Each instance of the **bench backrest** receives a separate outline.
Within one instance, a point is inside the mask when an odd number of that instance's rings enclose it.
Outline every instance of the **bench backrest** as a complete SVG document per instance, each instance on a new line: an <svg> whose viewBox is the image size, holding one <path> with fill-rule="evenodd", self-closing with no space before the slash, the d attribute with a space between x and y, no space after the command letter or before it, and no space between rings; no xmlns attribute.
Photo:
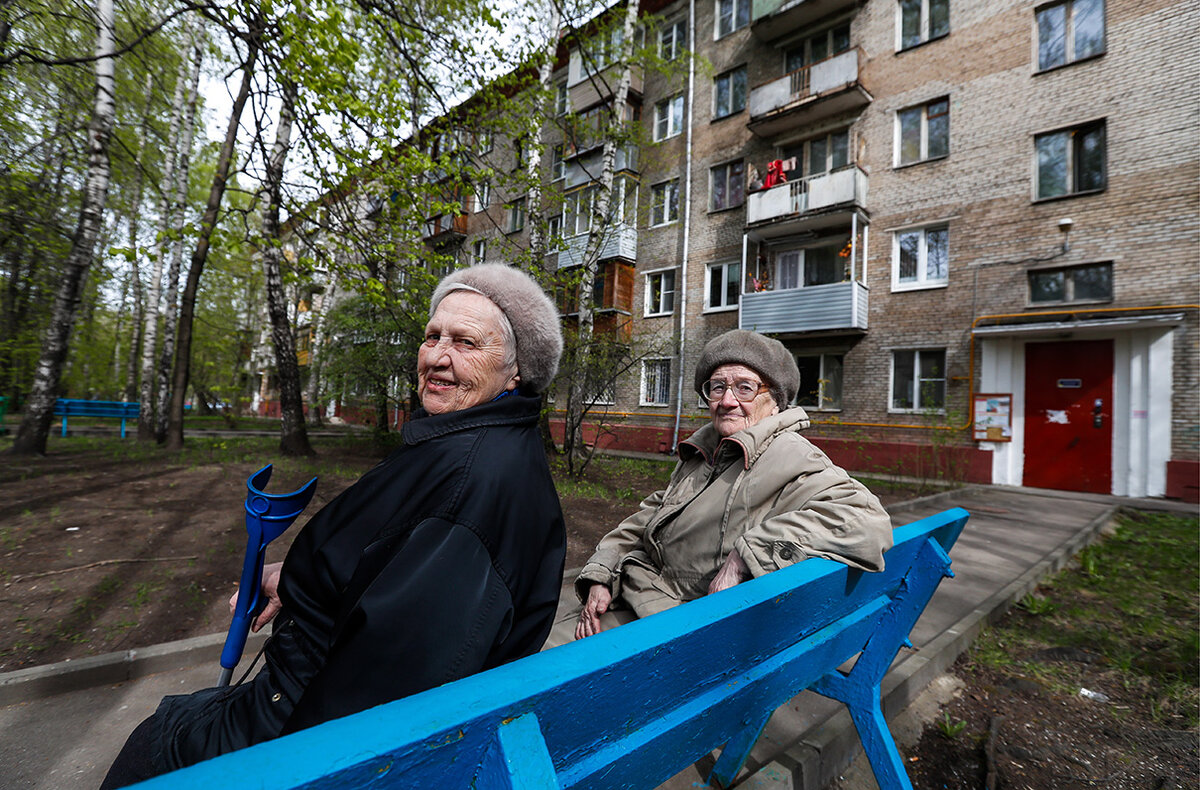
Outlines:
<svg viewBox="0 0 1200 790"><path fill-rule="evenodd" d="M726 745L714 773L725 780L735 775L773 709L811 685L838 699L839 666L861 652L853 673L867 673L867 695L878 709L879 681L943 576L949 574L948 552L967 520L967 512L956 509L898 528L883 573L865 573L828 560L809 560L643 620L358 714L215 759L149 782L145 787L206 788L237 782L268 788L393 786L407 788L654 787L721 745ZM902 765L899 778L880 786L905 786ZM882 737L895 749L884 725Z"/></svg>
<svg viewBox="0 0 1200 790"><path fill-rule="evenodd" d="M139 402L101 401L77 399L61 399L56 399L54 414L62 416L83 416L129 418L135 418L139 416Z"/></svg>

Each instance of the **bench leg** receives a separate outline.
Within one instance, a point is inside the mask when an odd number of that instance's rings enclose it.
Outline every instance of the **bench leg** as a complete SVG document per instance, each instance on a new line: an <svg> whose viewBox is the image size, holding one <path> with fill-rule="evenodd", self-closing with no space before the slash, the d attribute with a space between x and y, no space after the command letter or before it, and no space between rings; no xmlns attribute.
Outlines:
<svg viewBox="0 0 1200 790"><path fill-rule="evenodd" d="M498 729L494 740L482 762L471 786L472 790L522 790L526 788L560 788L551 758L535 714L529 713L517 717L501 725Z"/></svg>
<svg viewBox="0 0 1200 790"><path fill-rule="evenodd" d="M64 415L61 422L61 434L62 438L67 438L67 429L68 421L66 416Z"/></svg>
<svg viewBox="0 0 1200 790"><path fill-rule="evenodd" d="M773 711L768 711L761 720L744 728L727 742L722 751L707 780L711 786L715 781L719 787L730 787L745 762L767 723Z"/></svg>

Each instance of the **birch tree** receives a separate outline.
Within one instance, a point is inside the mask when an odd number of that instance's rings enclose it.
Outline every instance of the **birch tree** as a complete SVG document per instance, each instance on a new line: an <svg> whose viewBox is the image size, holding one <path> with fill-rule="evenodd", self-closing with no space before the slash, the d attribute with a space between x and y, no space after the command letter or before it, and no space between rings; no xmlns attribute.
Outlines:
<svg viewBox="0 0 1200 790"><path fill-rule="evenodd" d="M95 245L103 223L110 173L109 146L115 115L114 84L114 15L113 0L98 0L96 5L95 88L93 112L88 132L88 163L86 185L79 213L79 219L65 267L65 272L56 295L50 324L46 330L32 388L12 450L15 455L44 455L59 381L68 350L68 343L86 274L94 259Z"/></svg>

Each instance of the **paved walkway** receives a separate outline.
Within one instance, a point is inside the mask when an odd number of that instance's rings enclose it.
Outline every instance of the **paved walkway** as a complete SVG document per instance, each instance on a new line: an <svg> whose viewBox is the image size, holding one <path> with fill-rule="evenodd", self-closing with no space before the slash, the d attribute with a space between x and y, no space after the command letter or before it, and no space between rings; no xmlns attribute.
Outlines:
<svg viewBox="0 0 1200 790"><path fill-rule="evenodd" d="M884 683L884 708L889 717L901 710L964 650L982 627L1092 541L1119 506L1174 510L1197 515L1198 507L1159 500L1142 500L1017 488L977 486L891 507L897 525L955 506L965 507L973 516L951 554L956 577L943 583L911 636L916 650L903 650ZM153 711L162 696L204 688L215 682L222 635L25 670L0 675L0 786L6 788L95 788L132 727ZM856 733L842 706L807 691L779 709L771 719L741 778L743 788L817 790L832 781L859 751ZM693 787L700 775L691 768L663 786L669 790Z"/></svg>

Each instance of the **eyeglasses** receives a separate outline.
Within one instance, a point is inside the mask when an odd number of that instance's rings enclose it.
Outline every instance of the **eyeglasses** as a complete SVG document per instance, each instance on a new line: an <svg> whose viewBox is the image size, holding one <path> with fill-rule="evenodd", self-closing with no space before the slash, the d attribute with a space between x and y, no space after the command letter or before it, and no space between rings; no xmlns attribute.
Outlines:
<svg viewBox="0 0 1200 790"><path fill-rule="evenodd" d="M705 382L701 387L701 392L705 399L711 402L716 402L722 400L727 390L731 390L737 400L744 403L753 401L760 394L770 389L767 385L748 379L741 379L731 382L713 379Z"/></svg>

